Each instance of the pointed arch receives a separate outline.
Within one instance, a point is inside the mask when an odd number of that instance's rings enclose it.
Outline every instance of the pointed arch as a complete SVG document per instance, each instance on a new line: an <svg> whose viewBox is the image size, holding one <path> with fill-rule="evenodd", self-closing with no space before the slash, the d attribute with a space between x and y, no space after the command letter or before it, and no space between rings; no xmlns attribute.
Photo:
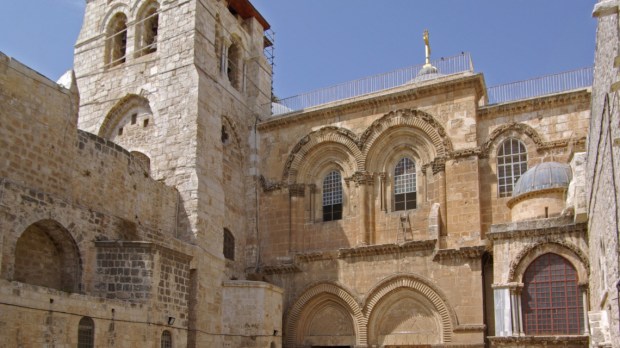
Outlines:
<svg viewBox="0 0 620 348"><path fill-rule="evenodd" d="M442 343L447 343L452 341L453 328L458 324L456 315L454 311L448 304L446 297L440 289L435 286L428 280L418 275L409 274L407 275L398 275L386 278L373 288L368 294L364 301L364 311L369 321L373 318L373 314L378 305L391 294L402 289L407 289L419 294L430 303L440 319Z"/></svg>
<svg viewBox="0 0 620 348"><path fill-rule="evenodd" d="M152 112L149 101L144 97L134 94L128 94L119 100L109 111L101 125L98 134L99 136L106 139L110 139L114 130L132 109L140 109L150 113L152 116Z"/></svg>
<svg viewBox="0 0 620 348"><path fill-rule="evenodd" d="M287 346L294 346L300 343L304 336L303 328L307 326L312 318L307 315L314 307L323 306L329 301L345 309L351 317L355 336L355 344L361 346L366 344L366 321L361 308L358 302L352 294L340 284L326 282L313 285L306 290L292 304L286 318L286 338Z"/></svg>
<svg viewBox="0 0 620 348"><path fill-rule="evenodd" d="M368 161L372 160L373 155L371 151L381 151L380 147L380 140L385 138L389 131L393 131L400 128L405 128L410 129L413 134L424 138L424 142L419 145L426 147L434 153L434 157L446 157L453 149L452 143L442 125L431 115L423 111L415 109L401 109L386 114L382 117L371 124L364 132L360 138L360 146L362 150L363 157Z"/></svg>
<svg viewBox="0 0 620 348"><path fill-rule="evenodd" d="M363 166L362 154L358 146L358 140L356 135L348 129L332 126L328 126L312 132L301 139L293 148L288 158L284 168L282 181L289 184L294 184L298 182L298 176L302 167L304 162L308 162L308 157L310 153L327 144L334 144L332 150L339 151L346 154L352 161L351 168L353 172L361 170Z"/></svg>
<svg viewBox="0 0 620 348"><path fill-rule="evenodd" d="M43 219L28 226L20 235L15 244L13 279L25 283L52 288L68 292L79 292L82 272L82 261L77 244L67 229L55 220Z"/></svg>

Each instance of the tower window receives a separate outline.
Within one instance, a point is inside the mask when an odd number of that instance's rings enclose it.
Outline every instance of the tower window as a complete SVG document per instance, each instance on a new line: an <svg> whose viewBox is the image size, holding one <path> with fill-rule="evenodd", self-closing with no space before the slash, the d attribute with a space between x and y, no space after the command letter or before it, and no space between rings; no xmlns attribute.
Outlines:
<svg viewBox="0 0 620 348"><path fill-rule="evenodd" d="M106 42L106 64L109 66L115 66L125 62L127 39L127 17L122 13L118 13L113 18L108 27Z"/></svg>
<svg viewBox="0 0 620 348"><path fill-rule="evenodd" d="M159 16L158 12L159 6L156 1L150 1L144 6L139 15L136 30L137 47L136 48L136 57L146 55L155 52L157 49L157 42L159 26Z"/></svg>
<svg viewBox="0 0 620 348"><path fill-rule="evenodd" d="M235 42L228 48L227 63L227 76L231 84L235 89L240 90L241 88L242 70L241 66L242 64L241 53L241 49L239 43Z"/></svg>
<svg viewBox="0 0 620 348"><path fill-rule="evenodd" d="M497 155L497 166L498 188L499 197L508 197L512 195L514 184L517 182L521 175L527 171L527 154L526 149L522 142L516 139L511 138L504 141L499 148Z"/></svg>
<svg viewBox="0 0 620 348"><path fill-rule="evenodd" d="M341 175L339 171L331 171L323 180L323 221L327 221L342 220L342 196L343 198Z"/></svg>
<svg viewBox="0 0 620 348"><path fill-rule="evenodd" d="M131 124L134 125L136 124L137 120L137 114L135 113L131 115Z"/></svg>
<svg viewBox="0 0 620 348"><path fill-rule="evenodd" d="M400 160L397 164L394 171L394 211L399 211L412 209L416 209L416 173L415 162L406 157Z"/></svg>

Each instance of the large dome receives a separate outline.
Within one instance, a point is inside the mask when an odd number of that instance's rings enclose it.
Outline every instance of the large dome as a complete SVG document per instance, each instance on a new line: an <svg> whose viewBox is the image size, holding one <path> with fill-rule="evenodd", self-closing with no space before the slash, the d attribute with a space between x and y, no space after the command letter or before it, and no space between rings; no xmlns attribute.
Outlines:
<svg viewBox="0 0 620 348"><path fill-rule="evenodd" d="M548 188L567 187L572 179L572 172L569 165L556 162L545 162L533 167L524 173L519 179L515 185L511 196L516 197L523 194Z"/></svg>

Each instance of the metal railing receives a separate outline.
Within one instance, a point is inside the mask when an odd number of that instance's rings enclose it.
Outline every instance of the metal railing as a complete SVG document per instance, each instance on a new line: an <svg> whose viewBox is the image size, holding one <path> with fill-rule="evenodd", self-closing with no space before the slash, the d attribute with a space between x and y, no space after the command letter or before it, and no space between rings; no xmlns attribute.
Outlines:
<svg viewBox="0 0 620 348"><path fill-rule="evenodd" d="M278 100L272 108L272 113L275 115L291 112L336 101L360 96L388 89L406 84L425 80L425 76L419 74L424 66L422 64L401 69L348 82L317 90L291 97ZM446 58L442 58L431 62L432 65L437 68L437 74L443 76L466 72L473 72L473 64L469 53L464 52L460 55Z"/></svg>
<svg viewBox="0 0 620 348"><path fill-rule="evenodd" d="M512 101L542 96L591 86L593 81L593 67L589 67L571 71L554 74L522 81L515 82L491 87L487 88L488 104L495 104Z"/></svg>

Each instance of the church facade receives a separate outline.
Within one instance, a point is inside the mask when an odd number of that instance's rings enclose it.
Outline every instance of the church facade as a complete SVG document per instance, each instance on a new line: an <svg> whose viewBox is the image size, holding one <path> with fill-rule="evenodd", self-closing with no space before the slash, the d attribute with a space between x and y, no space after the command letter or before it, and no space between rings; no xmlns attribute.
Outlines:
<svg viewBox="0 0 620 348"><path fill-rule="evenodd" d="M586 69L557 76L579 83L530 95L500 88L487 88L483 75L474 71L467 53L440 61L431 61L428 33L425 37L427 60L390 85L371 80L356 92L277 100L271 96L271 67L263 51L273 43L264 35L271 25L247 0L87 0L84 23L75 47L74 69L55 84L10 57L0 54L0 155L0 314L0 346L13 347L491 347L618 347L618 305L611 290L618 279L617 234L609 233L615 208L601 191L617 195L613 183L593 179L603 170L615 178L615 153L593 152L592 127L608 107L606 70ZM601 26L598 43L617 18L617 7L598 4ZM598 44L596 65L608 66L611 48Z"/></svg>

